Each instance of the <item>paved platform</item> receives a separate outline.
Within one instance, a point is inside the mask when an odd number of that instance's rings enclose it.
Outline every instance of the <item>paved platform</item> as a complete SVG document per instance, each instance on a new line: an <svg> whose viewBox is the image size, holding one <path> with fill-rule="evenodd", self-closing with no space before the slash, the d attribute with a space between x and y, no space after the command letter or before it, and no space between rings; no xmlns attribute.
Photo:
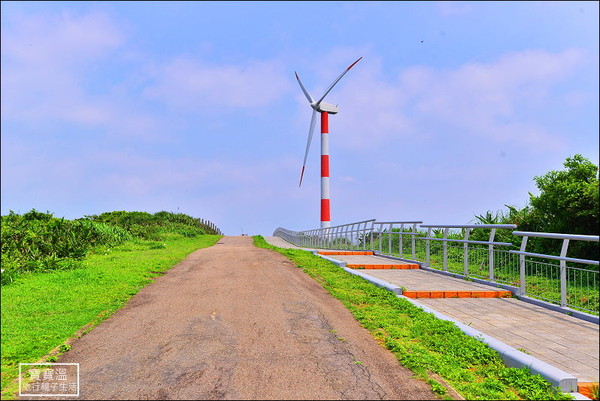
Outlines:
<svg viewBox="0 0 600 401"><path fill-rule="evenodd" d="M512 298L482 299L485 297L471 298L425 298L417 297L417 302L534 357L576 377L579 383L599 382L599 357L600 349L599 344L600 334L598 325L581 319ZM455 291L488 292L493 291L504 292L505 290L491 286L472 282L424 270L403 270L371 269L363 273L403 288L403 293L418 292ZM398 263L393 260L376 256L328 255L327 257L353 263L360 258L360 263L382 264L380 259L386 259L388 263ZM279 238L267 237L267 241L279 247L296 247Z"/></svg>
<svg viewBox="0 0 600 401"><path fill-rule="evenodd" d="M599 325L512 298L500 299L480 299L466 298L464 299L418 299L418 302L507 344L573 375L583 382L599 382Z"/></svg>
<svg viewBox="0 0 600 401"><path fill-rule="evenodd" d="M284 248L300 249L309 250L313 250L315 249L303 248L299 247L288 242L279 237L269 236L271 237L264 237L266 241L267 242L272 245L277 247Z"/></svg>
<svg viewBox="0 0 600 401"><path fill-rule="evenodd" d="M396 270L392 271L382 270L375 270L368 273L372 276L379 278L401 287L405 287L407 291L461 291L465 292L469 291L473 292L486 291L506 292L506 290L488 285L476 283L423 270Z"/></svg>
<svg viewBox="0 0 600 401"><path fill-rule="evenodd" d="M374 255L359 255L335 254L335 252L331 252L323 253L319 252L320 254L324 254L347 263L347 267L352 268L379 269L417 269L420 267L416 264L398 261L383 257ZM339 251L342 253L347 253L343 251Z"/></svg>

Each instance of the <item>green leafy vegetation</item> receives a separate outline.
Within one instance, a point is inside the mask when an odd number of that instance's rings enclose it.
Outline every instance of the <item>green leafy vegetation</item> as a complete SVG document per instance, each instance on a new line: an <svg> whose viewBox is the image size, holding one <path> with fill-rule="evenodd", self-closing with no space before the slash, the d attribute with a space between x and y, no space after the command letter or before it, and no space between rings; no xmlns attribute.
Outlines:
<svg viewBox="0 0 600 401"><path fill-rule="evenodd" d="M600 235L600 213L598 167L578 153L571 157L567 157L563 165L566 169L558 171L551 171L541 176L533 177L540 194L536 196L530 193L528 204L522 208L506 205L508 211L487 212L483 215L476 216L476 220L483 224L504 224L508 223L517 224L519 231L551 232L556 233L594 235ZM600 251L597 243L580 241L574 241L569 247L569 256L583 259L598 260ZM560 251L562 241L539 238L530 238L528 242L528 252L558 255ZM520 238L508 234L505 241L520 244Z"/></svg>
<svg viewBox="0 0 600 401"><path fill-rule="evenodd" d="M134 238L147 240L162 241L169 235L178 234L190 238L205 234L214 234L214 230L204 224L198 219L182 214L176 214L163 211L155 213L114 211L73 220L54 217L51 212L42 213L34 209L20 216L12 211L7 215L1 217L1 258L3 272L1 278L2 285L11 283L22 273L71 269L80 266L83 259L88 253L103 247L108 248L116 246Z"/></svg>
<svg viewBox="0 0 600 401"><path fill-rule="evenodd" d="M359 277L350 274L328 261L303 250L278 248L270 245L260 236L254 236L255 245L262 248L272 249L284 255L317 281L331 294L338 299L352 312L355 317L378 341L395 355L401 364L410 369L419 377L432 385L432 390L441 395L446 394L446 389L427 374L434 372L467 399L572 399L571 395L560 392L539 375L533 375L526 369L508 368L502 361L498 353L477 339L467 336L451 322L441 320L388 291L377 287Z"/></svg>
<svg viewBox="0 0 600 401"><path fill-rule="evenodd" d="M1 217L1 243L2 285L13 282L18 275L26 272L70 269L79 266L80 262L90 249L100 246L115 246L133 238L127 231L119 227L88 221L71 221L61 218L56 218L50 213L42 213L34 210L19 216L11 211L9 215Z"/></svg>
<svg viewBox="0 0 600 401"><path fill-rule="evenodd" d="M144 239L160 241L166 233L176 233L188 237L193 237L197 235L210 234L217 234L212 228L205 224L200 220L181 213L177 214L163 211L152 214L145 212L135 212L116 211L112 212L106 212L99 215L84 216L87 219L94 222L100 222L123 228L129 232L133 236Z"/></svg>
<svg viewBox="0 0 600 401"><path fill-rule="evenodd" d="M596 385L593 385L591 389L591 398L594 400L599 400L600 398L600 394L599 387L596 383Z"/></svg>

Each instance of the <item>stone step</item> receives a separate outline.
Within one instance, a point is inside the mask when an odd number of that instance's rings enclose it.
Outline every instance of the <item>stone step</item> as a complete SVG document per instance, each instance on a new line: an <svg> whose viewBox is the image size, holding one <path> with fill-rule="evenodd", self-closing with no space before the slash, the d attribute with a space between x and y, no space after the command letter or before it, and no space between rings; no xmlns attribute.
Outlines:
<svg viewBox="0 0 600 401"><path fill-rule="evenodd" d="M331 255L374 255L373 251L319 251L317 254L330 256Z"/></svg>
<svg viewBox="0 0 600 401"><path fill-rule="evenodd" d="M346 267L354 269L420 269L419 265L415 264L410 264L405 264L347 264Z"/></svg>
<svg viewBox="0 0 600 401"><path fill-rule="evenodd" d="M599 383L597 382L578 382L578 392L583 395L591 399L597 399L598 393L598 389ZM594 395L594 389L596 394Z"/></svg>
<svg viewBox="0 0 600 401"><path fill-rule="evenodd" d="M401 294L409 298L507 298L512 296L511 291L403 291Z"/></svg>

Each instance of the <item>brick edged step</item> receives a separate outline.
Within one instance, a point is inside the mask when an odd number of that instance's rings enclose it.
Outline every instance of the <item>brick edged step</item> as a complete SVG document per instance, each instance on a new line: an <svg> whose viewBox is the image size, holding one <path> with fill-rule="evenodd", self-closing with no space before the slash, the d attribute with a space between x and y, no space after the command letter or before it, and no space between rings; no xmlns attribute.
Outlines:
<svg viewBox="0 0 600 401"><path fill-rule="evenodd" d="M334 255L374 255L373 251L319 251L318 254L323 255L329 255L327 256Z"/></svg>
<svg viewBox="0 0 600 401"><path fill-rule="evenodd" d="M579 382L578 385L578 392L583 395L591 399L594 399L593 396L594 387L598 388L599 384L598 382Z"/></svg>
<svg viewBox="0 0 600 401"><path fill-rule="evenodd" d="M406 296L408 298L504 298L511 297L512 293L509 291L403 291L402 295Z"/></svg>
<svg viewBox="0 0 600 401"><path fill-rule="evenodd" d="M346 267L354 269L420 269L419 265L406 263L407 264L347 264Z"/></svg>

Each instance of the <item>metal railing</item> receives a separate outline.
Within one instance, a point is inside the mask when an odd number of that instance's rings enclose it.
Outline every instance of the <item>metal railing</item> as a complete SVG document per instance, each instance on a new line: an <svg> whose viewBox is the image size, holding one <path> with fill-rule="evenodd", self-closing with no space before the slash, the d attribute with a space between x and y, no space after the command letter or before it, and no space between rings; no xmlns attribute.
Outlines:
<svg viewBox="0 0 600 401"><path fill-rule="evenodd" d="M405 246L409 241L410 245L410 254L413 261L416 257L416 237L420 234L417 230L417 224L421 224L423 221L400 221L396 222L374 222L373 225L374 228L370 235L370 248L375 250L377 241L379 253L392 256L398 255L402 259L405 254ZM396 243L398 252L395 254ZM395 235L398 239L393 239ZM384 244L388 246L386 250ZM405 228L406 225L411 228Z"/></svg>
<svg viewBox="0 0 600 401"><path fill-rule="evenodd" d="M278 236L295 245L307 248L342 249L355 249L364 248L365 244L365 240L373 229L373 223L375 219L362 221L335 226L304 231L299 232L278 228L273 235Z"/></svg>
<svg viewBox="0 0 600 401"><path fill-rule="evenodd" d="M519 285L521 293L553 303L558 304L562 307L568 307L579 309L598 314L599 283L598 270L587 269L581 266L586 265L600 266L598 261L566 257L570 241L589 241L598 242L600 236L551 233L514 231L513 235L523 237L519 251L511 250L512 254L519 255L520 280ZM558 256L526 252L526 248L529 237L546 238L563 240L560 255Z"/></svg>
<svg viewBox="0 0 600 401"><path fill-rule="evenodd" d="M427 229L427 235L417 239L425 242L425 250L424 261L427 267L458 273L467 277L471 276L494 282L496 278L495 270L496 266L496 255L500 250L494 247L510 247L512 243L494 241L497 230L505 230L517 228L515 224L483 224L481 225L423 225L419 227ZM469 239L473 229L481 229L490 230L488 241L473 240ZM436 230L442 233L441 237L433 235ZM460 234L452 232L450 230L460 230Z"/></svg>
<svg viewBox="0 0 600 401"><path fill-rule="evenodd" d="M585 266L599 266L598 261L566 257L569 241L598 241L599 236L511 231L517 227L513 224L469 225L422 225L420 221L377 222L373 219L326 228L298 232L279 228L272 234L298 246L308 248L374 250L380 254L417 262L426 267L507 286L514 287L517 294L598 315L599 293L598 269L590 269ZM525 252L528 237L563 239L562 249L559 256ZM509 229L514 236L523 237L520 250L510 242L502 242L494 240L501 231L507 234Z"/></svg>

